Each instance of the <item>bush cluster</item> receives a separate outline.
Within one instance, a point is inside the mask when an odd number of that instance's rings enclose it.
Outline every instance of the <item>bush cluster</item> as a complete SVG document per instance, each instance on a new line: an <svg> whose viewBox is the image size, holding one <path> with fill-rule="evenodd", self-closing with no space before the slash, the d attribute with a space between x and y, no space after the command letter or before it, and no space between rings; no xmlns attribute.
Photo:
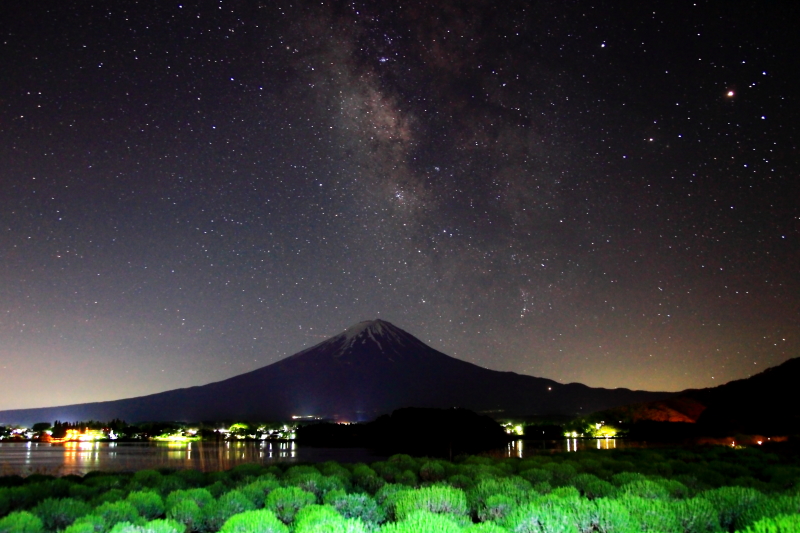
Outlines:
<svg viewBox="0 0 800 533"><path fill-rule="evenodd" d="M703 449L627 450L540 455L522 460L471 456L452 461L397 455L372 464L242 465L226 472L143 470L133 473L92 472L83 476L54 477L41 475L0 477L0 533L403 533L407 532L518 533L720 533L724 532L777 533L800 531L800 464L754 449L707 448Z"/></svg>

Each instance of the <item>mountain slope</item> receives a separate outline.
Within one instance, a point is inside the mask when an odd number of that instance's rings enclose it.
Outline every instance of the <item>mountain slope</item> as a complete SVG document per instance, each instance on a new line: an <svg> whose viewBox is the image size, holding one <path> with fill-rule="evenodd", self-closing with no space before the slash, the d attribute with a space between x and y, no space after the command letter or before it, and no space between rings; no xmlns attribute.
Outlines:
<svg viewBox="0 0 800 533"><path fill-rule="evenodd" d="M114 418L136 421L268 420L287 419L293 415L312 415L343 420L368 420L401 407L462 407L477 411L503 412L507 414L560 413L584 413L636 402L652 401L673 396L669 393L593 388L580 384L563 385L548 379L491 370L453 358L431 348L413 336L385 321L375 320L360 323L319 344L273 364L220 382L129 399L58 407L7 411L0 412L0 423L28 423L57 420L108 420Z"/></svg>

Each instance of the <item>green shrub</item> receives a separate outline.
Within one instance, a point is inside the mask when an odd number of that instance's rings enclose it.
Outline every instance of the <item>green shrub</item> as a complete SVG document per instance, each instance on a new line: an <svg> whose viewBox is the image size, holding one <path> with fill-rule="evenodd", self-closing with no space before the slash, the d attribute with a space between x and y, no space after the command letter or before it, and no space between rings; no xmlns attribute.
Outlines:
<svg viewBox="0 0 800 533"><path fill-rule="evenodd" d="M374 495L382 486L386 484L386 480L381 477L379 477L375 470L366 465L358 464L353 468L352 478L352 482L355 487Z"/></svg>
<svg viewBox="0 0 800 533"><path fill-rule="evenodd" d="M153 488L158 489L163 481L163 476L159 471L148 469L140 470L134 473L130 483L133 488Z"/></svg>
<svg viewBox="0 0 800 533"><path fill-rule="evenodd" d="M218 531L229 518L239 513L246 511L255 510L255 505L238 490L232 490L222 495L218 500L203 508L203 530L210 532Z"/></svg>
<svg viewBox="0 0 800 533"><path fill-rule="evenodd" d="M649 499L660 499L665 500L670 498L668 490L662 485L649 479L641 479L629 482L622 485L619 490L620 494L626 496L639 497Z"/></svg>
<svg viewBox="0 0 800 533"><path fill-rule="evenodd" d="M380 533L460 533L462 529L460 525L454 521L449 516L423 511L418 511L408 516L403 521L386 524L379 529Z"/></svg>
<svg viewBox="0 0 800 533"><path fill-rule="evenodd" d="M236 483L242 483L258 478L266 473L264 466L256 463L245 463L236 466L229 470L228 473L229 478Z"/></svg>
<svg viewBox="0 0 800 533"><path fill-rule="evenodd" d="M166 496L174 491L186 489L189 485L184 479L176 474L172 474L164 476L161 483L158 488L158 491L162 497Z"/></svg>
<svg viewBox="0 0 800 533"><path fill-rule="evenodd" d="M462 530L462 533L507 533L506 529L496 524L489 522L481 522L483 523L469 525L469 526Z"/></svg>
<svg viewBox="0 0 800 533"><path fill-rule="evenodd" d="M477 509L477 517L481 522L490 521L499 521L503 519L514 509L519 505L519 502L510 496L503 494L495 494L486 498Z"/></svg>
<svg viewBox="0 0 800 533"><path fill-rule="evenodd" d="M573 522L572 518L561 508L531 503L516 507L499 523L509 531L515 533L577 533L578 529Z"/></svg>
<svg viewBox="0 0 800 533"><path fill-rule="evenodd" d="M364 493L358 493L346 494L337 494L330 498L326 498L325 502L333 506L339 514L346 518L352 518L359 519L369 528L373 529L385 520L385 513L382 507L378 505L374 498Z"/></svg>
<svg viewBox="0 0 800 533"><path fill-rule="evenodd" d="M102 533L107 531L106 523L103 518L95 514L88 514L77 519L69 526L64 531L64 533Z"/></svg>
<svg viewBox="0 0 800 533"><path fill-rule="evenodd" d="M303 490L297 487L279 487L268 494L265 504L266 508L274 512L279 519L286 524L291 523L298 510L306 506L316 502L316 496L312 493Z"/></svg>
<svg viewBox="0 0 800 533"><path fill-rule="evenodd" d="M424 481L434 482L443 480L446 475L445 467L438 461L426 461L420 466L419 477Z"/></svg>
<svg viewBox="0 0 800 533"><path fill-rule="evenodd" d="M454 487L459 488L466 491L470 489L475 485L472 479L462 474L455 474L447 478L447 483Z"/></svg>
<svg viewBox="0 0 800 533"><path fill-rule="evenodd" d="M53 498L47 498L32 509L32 512L38 516L42 521L44 528L49 531L56 531L64 529L71 524L78 518L90 512L91 508L88 504L82 501L70 498L55 499Z"/></svg>
<svg viewBox="0 0 800 533"><path fill-rule="evenodd" d="M481 480L467 493L468 501L471 511L478 516L482 513L486 512L485 508L487 498L499 494L509 497L516 506L528 500L532 490L530 483L521 477L511 477L509 478L492 478Z"/></svg>
<svg viewBox="0 0 800 533"><path fill-rule="evenodd" d="M673 510L670 500L665 500L646 498L635 496L627 496L619 501L628 511L635 528L639 531L657 533L683 533L683 529L680 521Z"/></svg>
<svg viewBox="0 0 800 533"><path fill-rule="evenodd" d="M737 521L737 528L740 529L752 525L762 519L787 514L797 514L800 510L800 494L786 494L784 495L778 495L766 496L743 510Z"/></svg>
<svg viewBox="0 0 800 533"><path fill-rule="evenodd" d="M718 513L709 500L700 497L696 497L674 502L673 507L673 511L682 529L686 533L709 533L719 531L720 527Z"/></svg>
<svg viewBox="0 0 800 533"><path fill-rule="evenodd" d="M294 533L365 533L368 531L358 519L346 519L337 513L331 506L325 505L311 505L299 510L295 518Z"/></svg>
<svg viewBox="0 0 800 533"><path fill-rule="evenodd" d="M90 502L93 506L98 506L104 503L110 503L118 501L123 500L127 494L125 490L117 488L113 488L108 490L103 491L96 495Z"/></svg>
<svg viewBox="0 0 800 533"><path fill-rule="evenodd" d="M746 528L743 533L797 533L800 529L800 514L793 514L789 515L782 515L774 517L764 518Z"/></svg>
<svg viewBox="0 0 800 533"><path fill-rule="evenodd" d="M734 531L741 528L743 515L751 508L757 505L763 505L766 498L763 494L754 489L739 487L722 487L710 490L703 493L702 497L710 501L717 511L721 527L729 531Z"/></svg>
<svg viewBox="0 0 800 533"><path fill-rule="evenodd" d="M41 519L37 516L26 511L14 511L0 520L0 533L41 533L45 530Z"/></svg>
<svg viewBox="0 0 800 533"><path fill-rule="evenodd" d="M418 482L417 475L411 470L405 470L399 474L396 479L397 483L412 487L418 486Z"/></svg>
<svg viewBox="0 0 800 533"><path fill-rule="evenodd" d="M150 491L135 491L128 494L126 501L130 502L137 510L140 515L148 520L153 520L164 515L165 511L165 506L161 497L158 493Z"/></svg>
<svg viewBox="0 0 800 533"><path fill-rule="evenodd" d="M178 470L173 476L180 478L184 482L186 486L191 487L199 487L205 484L206 478L205 474L200 471L192 469Z"/></svg>
<svg viewBox="0 0 800 533"><path fill-rule="evenodd" d="M295 476L292 481L292 485L312 493L321 501L323 495L332 490L340 490L345 489L345 483L342 479L335 476L324 476L320 474L305 474L303 475Z"/></svg>
<svg viewBox="0 0 800 533"><path fill-rule="evenodd" d="M552 472L553 477L550 483L556 486L562 486L567 484L576 476L577 472L576 468L573 465L566 463L551 463L543 466L543 468L548 471Z"/></svg>
<svg viewBox="0 0 800 533"><path fill-rule="evenodd" d="M225 522L220 530L220 533L288 533L289 529L277 518L273 512L265 509L259 509L244 512L231 517Z"/></svg>
<svg viewBox="0 0 800 533"><path fill-rule="evenodd" d="M460 523L466 523L468 508L466 496L462 490L447 486L430 486L412 490L407 490L399 493L396 501L394 514L397 519L402 521L416 511L423 510L433 513L450 515L454 520Z"/></svg>
<svg viewBox="0 0 800 533"><path fill-rule="evenodd" d="M273 475L265 475L240 488L240 492L246 496L255 506L257 508L262 508L264 504L267 495L273 490L279 487L281 485Z"/></svg>
<svg viewBox="0 0 800 533"><path fill-rule="evenodd" d="M416 459L406 454L396 454L388 458L387 462L393 464L401 471L410 470L416 474L419 469L419 465Z"/></svg>
<svg viewBox="0 0 800 533"><path fill-rule="evenodd" d="M174 520L184 525L187 532L198 531L202 529L203 517L203 511L194 500L187 498L175 502L167 511L166 515L168 519Z"/></svg>
<svg viewBox="0 0 800 533"><path fill-rule="evenodd" d="M130 502L124 501L117 501L113 502L107 502L97 506L92 513L102 518L107 528L111 528L118 523L123 522L129 522L133 524L139 524L143 522L136 508Z"/></svg>
<svg viewBox="0 0 800 533"><path fill-rule="evenodd" d="M184 500L191 500L201 509L213 503L214 502L214 498L210 492L203 488L196 488L192 489L175 491L167 496L166 501L166 507L168 511L178 503Z"/></svg>
<svg viewBox="0 0 800 533"><path fill-rule="evenodd" d="M182 524L169 520L160 519L140 524L136 524L128 522L121 522L117 524L111 529L109 533L182 533Z"/></svg>
<svg viewBox="0 0 800 533"><path fill-rule="evenodd" d="M638 472L625 471L612 475L611 480L612 484L616 486L621 487L627 484L638 481L647 481L647 477L645 475Z"/></svg>
<svg viewBox="0 0 800 533"><path fill-rule="evenodd" d="M553 479L553 471L547 470L540 468L530 468L519 472L519 476L527 480L532 484L543 482L550 483Z"/></svg>
<svg viewBox="0 0 800 533"><path fill-rule="evenodd" d="M616 487L609 482L601 479L592 474L586 473L580 473L572 479L572 485L582 493L586 498L593 499L601 497L611 497L615 495L617 491Z"/></svg>

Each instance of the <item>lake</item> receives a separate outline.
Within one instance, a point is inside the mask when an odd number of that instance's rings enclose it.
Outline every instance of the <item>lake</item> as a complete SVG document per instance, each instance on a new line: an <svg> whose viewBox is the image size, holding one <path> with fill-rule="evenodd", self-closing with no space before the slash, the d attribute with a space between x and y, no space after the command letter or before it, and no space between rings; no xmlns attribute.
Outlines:
<svg viewBox="0 0 800 533"><path fill-rule="evenodd" d="M41 473L54 475L83 474L93 470L105 470L130 471L149 468L195 469L205 471L226 470L243 463L304 462L322 462L331 460L346 463L369 463L386 459L387 455L381 455L365 448L327 448L302 446L292 441L279 441L243 442L147 442L143 443L125 442L71 442L60 444L29 442L0 442L0 475ZM632 446L623 439L562 439L550 441L519 440L510 442L506 448L488 452L495 457L515 457L522 458L540 453L567 452L590 449L609 449Z"/></svg>

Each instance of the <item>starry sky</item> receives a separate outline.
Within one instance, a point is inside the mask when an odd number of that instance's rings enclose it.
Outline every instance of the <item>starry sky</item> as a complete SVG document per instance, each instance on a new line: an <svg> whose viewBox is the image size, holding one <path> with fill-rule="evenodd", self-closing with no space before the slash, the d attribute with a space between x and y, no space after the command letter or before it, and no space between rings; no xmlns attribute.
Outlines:
<svg viewBox="0 0 800 533"><path fill-rule="evenodd" d="M746 377L800 354L800 210L797 6L788 2L580 1L256 1L148 2L99 0L92 2L2 2L0 18L0 409L46 406L129 397L216 381L273 363L365 319L386 319L449 355L487 367L595 386L663 390L713 386Z"/></svg>

